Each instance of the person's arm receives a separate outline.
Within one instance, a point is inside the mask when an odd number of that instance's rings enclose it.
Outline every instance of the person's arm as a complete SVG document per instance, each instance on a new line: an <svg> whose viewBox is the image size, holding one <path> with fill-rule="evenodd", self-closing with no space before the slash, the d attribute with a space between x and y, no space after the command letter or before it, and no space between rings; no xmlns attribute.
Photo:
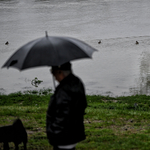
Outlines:
<svg viewBox="0 0 150 150"><path fill-rule="evenodd" d="M64 130L65 126L67 123L70 110L71 101L71 97L67 94L68 93L62 90L58 91L58 92L55 98L56 103L55 108L56 109L55 112L55 117L53 117L52 123L51 121L48 128L49 132L50 132L55 135L60 133ZM47 120L50 119L47 113Z"/></svg>

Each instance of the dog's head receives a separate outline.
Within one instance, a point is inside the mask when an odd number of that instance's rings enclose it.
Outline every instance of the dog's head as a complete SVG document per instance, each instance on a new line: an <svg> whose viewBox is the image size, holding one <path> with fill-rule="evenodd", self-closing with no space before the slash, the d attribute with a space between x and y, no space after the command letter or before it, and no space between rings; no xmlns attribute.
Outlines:
<svg viewBox="0 0 150 150"><path fill-rule="evenodd" d="M22 121L19 119L17 119L13 122L13 126L16 127L23 127Z"/></svg>

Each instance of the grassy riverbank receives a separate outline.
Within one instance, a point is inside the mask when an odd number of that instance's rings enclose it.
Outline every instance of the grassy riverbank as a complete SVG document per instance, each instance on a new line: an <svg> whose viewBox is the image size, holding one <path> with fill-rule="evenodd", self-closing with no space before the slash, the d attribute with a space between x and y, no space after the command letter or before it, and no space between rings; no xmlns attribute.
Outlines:
<svg viewBox="0 0 150 150"><path fill-rule="evenodd" d="M81 142L77 144L77 150L129 150L133 149L140 150L146 150L150 149L150 96L140 95L124 97L117 97L117 98L102 96L94 96L87 96L88 106L86 110L85 121L85 129L87 137L86 140ZM40 92L32 91L24 93L14 93L7 95L0 95L0 126L13 124L14 119L19 117L22 121L27 131L28 135L28 150L52 150L52 146L48 142L45 131L45 124L46 112L49 100L50 94L51 96L50 90L41 90ZM13 143L10 144L11 149L15 149ZM20 144L20 149L23 149L23 144ZM2 146L0 142L0 150Z"/></svg>

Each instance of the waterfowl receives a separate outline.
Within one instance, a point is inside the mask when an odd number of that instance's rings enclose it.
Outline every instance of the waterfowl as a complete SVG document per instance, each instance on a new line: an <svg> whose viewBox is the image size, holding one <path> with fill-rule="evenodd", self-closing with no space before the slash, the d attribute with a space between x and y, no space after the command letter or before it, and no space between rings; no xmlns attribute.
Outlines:
<svg viewBox="0 0 150 150"><path fill-rule="evenodd" d="M136 44L139 44L138 40L137 42L136 40Z"/></svg>
<svg viewBox="0 0 150 150"><path fill-rule="evenodd" d="M99 40L98 44L101 44L101 40Z"/></svg>
<svg viewBox="0 0 150 150"><path fill-rule="evenodd" d="M5 44L6 45L8 45L9 44L8 40Z"/></svg>

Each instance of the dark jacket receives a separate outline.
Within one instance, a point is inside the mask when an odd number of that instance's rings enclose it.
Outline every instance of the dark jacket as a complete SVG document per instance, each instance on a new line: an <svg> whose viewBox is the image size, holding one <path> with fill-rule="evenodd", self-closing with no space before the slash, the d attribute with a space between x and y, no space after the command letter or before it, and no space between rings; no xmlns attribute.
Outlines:
<svg viewBox="0 0 150 150"><path fill-rule="evenodd" d="M83 124L85 108L87 107L87 105L85 93L83 85L79 78L75 76L72 74L70 74L60 82L60 83L56 89L54 94L51 97L51 98L47 112L46 124L46 128L47 136L51 145L67 145L76 143L81 141L85 139L84 124Z"/></svg>

